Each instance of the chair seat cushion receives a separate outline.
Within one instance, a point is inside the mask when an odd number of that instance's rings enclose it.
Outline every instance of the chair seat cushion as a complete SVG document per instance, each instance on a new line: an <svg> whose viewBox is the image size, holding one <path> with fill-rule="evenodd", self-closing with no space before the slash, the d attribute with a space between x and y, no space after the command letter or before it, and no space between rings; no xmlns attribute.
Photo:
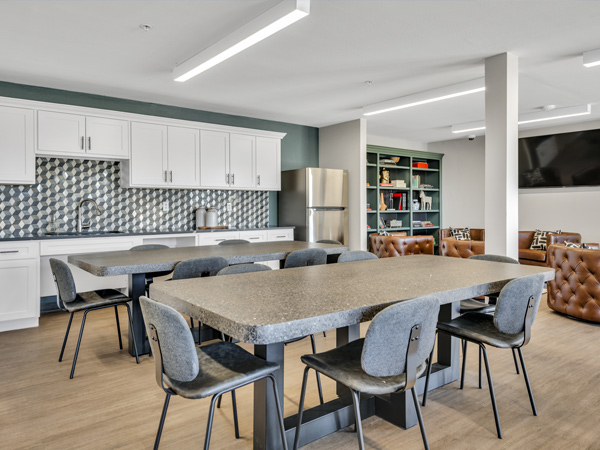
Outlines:
<svg viewBox="0 0 600 450"><path fill-rule="evenodd" d="M305 355L300 358L305 364L330 378L343 384L353 390L368 394L379 395L392 393L403 389L407 383L405 374L386 377L375 377L368 374L362 369L361 360L364 339L358 339L347 344L322 353ZM424 361L417 369L417 378L426 371L427 365Z"/></svg>
<svg viewBox="0 0 600 450"><path fill-rule="evenodd" d="M467 313L449 322L438 322L437 328L440 331L446 332L460 338L463 338L500 348L507 348L518 347L523 341L524 333L510 334L501 333L495 326L493 322L495 316L487 314L473 312Z"/></svg>
<svg viewBox="0 0 600 450"><path fill-rule="evenodd" d="M253 355L237 345L227 342L218 342L212 344L196 348L199 361L199 373L193 381L185 382L170 380L165 374L165 384L177 394L185 398L196 399L208 397L218 393L227 391L265 376L280 368L278 364L266 361Z"/></svg>
<svg viewBox="0 0 600 450"><path fill-rule="evenodd" d="M539 250L525 249L519 249L519 258L521 259L525 259L534 261L545 262L546 260L546 251Z"/></svg>
<svg viewBox="0 0 600 450"><path fill-rule="evenodd" d="M131 299L119 291L112 289L101 290L78 293L74 301L64 304L65 308L70 312L75 312L95 307L121 304L130 301Z"/></svg>
<svg viewBox="0 0 600 450"><path fill-rule="evenodd" d="M489 314L489 313L494 311L496 305L486 303L482 301L474 299L467 299L460 302L460 314L464 314L470 312L477 312Z"/></svg>

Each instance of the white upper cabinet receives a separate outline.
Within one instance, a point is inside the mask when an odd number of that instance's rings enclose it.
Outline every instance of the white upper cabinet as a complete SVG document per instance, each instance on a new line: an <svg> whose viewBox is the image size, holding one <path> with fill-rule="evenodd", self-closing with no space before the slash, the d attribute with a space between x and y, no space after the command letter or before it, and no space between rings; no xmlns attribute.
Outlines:
<svg viewBox="0 0 600 450"><path fill-rule="evenodd" d="M281 190L281 182L280 178L281 170L280 155L281 151L280 147L281 139L263 137L257 136L256 141L256 188L260 190Z"/></svg>
<svg viewBox="0 0 600 450"><path fill-rule="evenodd" d="M20 108L0 106L0 184L35 184L35 178L34 127L34 114L33 110Z"/></svg>
<svg viewBox="0 0 600 450"><path fill-rule="evenodd" d="M123 179L128 187L192 187L199 188L199 131L195 129L167 126L147 123L131 122L132 145L131 150L131 160L122 162L122 173Z"/></svg>
<svg viewBox="0 0 600 450"><path fill-rule="evenodd" d="M235 134L230 134L229 176L230 187L238 189L255 188L255 144L256 140L255 136Z"/></svg>
<svg viewBox="0 0 600 450"><path fill-rule="evenodd" d="M202 187L217 188L229 188L229 133L216 131L201 130L200 134L201 138L200 145L200 180Z"/></svg>
<svg viewBox="0 0 600 450"><path fill-rule="evenodd" d="M38 154L52 156L62 156L86 159L125 159L129 157L129 143L128 124L127 120L122 120L40 110L38 114Z"/></svg>

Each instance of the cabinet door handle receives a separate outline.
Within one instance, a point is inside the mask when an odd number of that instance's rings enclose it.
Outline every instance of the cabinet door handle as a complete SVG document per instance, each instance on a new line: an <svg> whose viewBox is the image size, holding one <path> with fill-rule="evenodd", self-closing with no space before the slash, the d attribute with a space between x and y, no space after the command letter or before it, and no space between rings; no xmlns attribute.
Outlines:
<svg viewBox="0 0 600 450"><path fill-rule="evenodd" d="M276 238L285 238L288 236L284 235L277 235Z"/></svg>
<svg viewBox="0 0 600 450"><path fill-rule="evenodd" d="M235 174L232 174L232 179L231 184L234 185L235 184L234 179Z"/></svg>
<svg viewBox="0 0 600 450"><path fill-rule="evenodd" d="M88 150L91 150L91 137L88 137Z"/></svg>
<svg viewBox="0 0 600 450"><path fill-rule="evenodd" d="M173 171L170 171L170 182L174 181L173 180Z"/></svg>
<svg viewBox="0 0 600 450"><path fill-rule="evenodd" d="M254 240L261 239L258 237L250 237L247 239Z"/></svg>
<svg viewBox="0 0 600 450"><path fill-rule="evenodd" d="M84 150L84 144L85 146L84 141L84 136L82 136L81 139L81 149Z"/></svg>
<svg viewBox="0 0 600 450"><path fill-rule="evenodd" d="M257 183L260 187L260 175L258 175L257 178Z"/></svg>
<svg viewBox="0 0 600 450"><path fill-rule="evenodd" d="M0 254L6 254L19 253L19 251L17 250L9 250L7 251L0 251Z"/></svg>
<svg viewBox="0 0 600 450"><path fill-rule="evenodd" d="M226 184L229 184L229 173L227 173L226 176Z"/></svg>
<svg viewBox="0 0 600 450"><path fill-rule="evenodd" d="M167 172L165 169L164 174L164 181L167 182Z"/></svg>
<svg viewBox="0 0 600 450"><path fill-rule="evenodd" d="M215 239L215 242L219 242L227 240L223 238L224 239Z"/></svg>

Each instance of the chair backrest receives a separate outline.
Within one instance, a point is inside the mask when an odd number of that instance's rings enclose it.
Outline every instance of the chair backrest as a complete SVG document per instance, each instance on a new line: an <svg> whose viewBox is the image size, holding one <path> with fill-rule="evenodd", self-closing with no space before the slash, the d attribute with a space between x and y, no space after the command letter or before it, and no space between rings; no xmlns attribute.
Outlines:
<svg viewBox="0 0 600 450"><path fill-rule="evenodd" d="M209 276L214 276L222 269L229 265L226 259L219 257L210 257L206 258L198 258L182 261L177 264L174 269L172 278L173 280L195 278Z"/></svg>
<svg viewBox="0 0 600 450"><path fill-rule="evenodd" d="M507 256L500 255L486 254L481 254L479 255L474 255L468 258L471 259L489 261L494 262L498 262L515 264L519 264L519 261Z"/></svg>
<svg viewBox="0 0 600 450"><path fill-rule="evenodd" d="M316 241L316 243L331 244L343 245L340 241L328 239L324 239Z"/></svg>
<svg viewBox="0 0 600 450"><path fill-rule="evenodd" d="M375 259L378 259L376 255L372 253L365 251L347 251L340 254L340 255L337 261L338 263L342 263L356 261Z"/></svg>
<svg viewBox="0 0 600 450"><path fill-rule="evenodd" d="M369 235L371 252L378 256L378 258L394 257L407 255L420 254L428 254L433 255L435 249L433 236L429 235L405 236L392 235L386 236L373 233Z"/></svg>
<svg viewBox="0 0 600 450"><path fill-rule="evenodd" d="M163 249L170 248L166 245L160 244L145 244L141 245L135 246L129 249L132 251L139 251L148 250Z"/></svg>
<svg viewBox="0 0 600 450"><path fill-rule="evenodd" d="M230 239L222 241L217 245L232 245L239 244L250 243L250 241L242 239Z"/></svg>
<svg viewBox="0 0 600 450"><path fill-rule="evenodd" d="M494 315L494 325L500 332L508 334L515 334L523 332L527 334L531 330L525 330L532 324L538 309L542 293L544 282L544 274L535 274L515 279L506 284L499 294ZM533 297L533 308L528 324L525 320L528 309L528 305L530 297Z"/></svg>
<svg viewBox="0 0 600 450"><path fill-rule="evenodd" d="M327 258L326 250L314 248L297 250L288 254L284 264L284 268L289 268L309 266L326 264Z"/></svg>
<svg viewBox="0 0 600 450"><path fill-rule="evenodd" d="M375 316L368 329L366 334L362 353L361 364L364 371L373 376L395 376L406 372L407 358L407 352L412 328L416 325L420 326L421 332L418 341L418 346L414 361L415 368L421 364L427 359L433 348L437 321L440 307L438 298L433 295L428 295L395 304L384 309Z"/></svg>
<svg viewBox="0 0 600 450"><path fill-rule="evenodd" d="M254 264L250 263L248 264L242 264L232 265L224 268L220 270L217 274L218 276L223 275L227 275L245 273L265 271L269 271L273 269L270 267L263 264Z"/></svg>
<svg viewBox="0 0 600 450"><path fill-rule="evenodd" d="M199 363L194 341L187 324L182 315L172 308L141 295L140 303L148 337L157 366L158 375L162 361L162 371L171 379L184 382L194 380L199 372ZM157 375L157 382L162 388L162 382ZM154 340L154 329L158 338L158 342Z"/></svg>
<svg viewBox="0 0 600 450"><path fill-rule="evenodd" d="M76 286L70 269L66 263L58 259L50 258L49 263L57 285L59 298L62 302L67 303L73 302L77 298Z"/></svg>

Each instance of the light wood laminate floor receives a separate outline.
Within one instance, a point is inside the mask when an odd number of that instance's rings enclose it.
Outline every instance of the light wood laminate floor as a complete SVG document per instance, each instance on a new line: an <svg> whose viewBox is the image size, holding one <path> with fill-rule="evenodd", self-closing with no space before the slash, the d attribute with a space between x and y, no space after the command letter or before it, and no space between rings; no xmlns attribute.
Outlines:
<svg viewBox="0 0 600 450"><path fill-rule="evenodd" d="M39 328L0 333L0 449L143 449L152 448L164 398L163 392L154 381L154 361L145 355L138 366L125 350L119 351L112 309L89 313L74 380L68 378L81 317L76 315L63 363L56 361L69 315L58 313L42 315ZM475 345L470 345L465 390L459 391L458 381L431 393L423 413L431 449L600 449L600 439L597 414L600 403L599 327L566 318L550 311L543 300L533 330L532 341L524 350L539 414L538 418L532 416L523 378L516 375L510 351L490 349L490 358L504 438L497 440L487 385L481 391L477 387L477 354ZM164 449L201 448L204 437L209 400L188 400L173 396L160 445ZM252 449L252 387L238 390L241 440L234 440L230 395L224 398L223 407L216 413L211 444L212 449ZM363 421L366 446L370 449L421 449L422 443L418 427L402 431L375 416ZM286 346L285 389L285 416L294 414L297 410L303 366L298 357L310 351L310 342L306 339ZM306 449L357 449L356 435L347 428L311 444ZM335 334L332 330L325 339L322 334L316 336L319 351L334 347ZM310 376L307 407L318 403L314 376ZM331 381L322 379L326 399L334 399L335 387ZM127 325L126 315L122 310L121 321L124 333Z"/></svg>

